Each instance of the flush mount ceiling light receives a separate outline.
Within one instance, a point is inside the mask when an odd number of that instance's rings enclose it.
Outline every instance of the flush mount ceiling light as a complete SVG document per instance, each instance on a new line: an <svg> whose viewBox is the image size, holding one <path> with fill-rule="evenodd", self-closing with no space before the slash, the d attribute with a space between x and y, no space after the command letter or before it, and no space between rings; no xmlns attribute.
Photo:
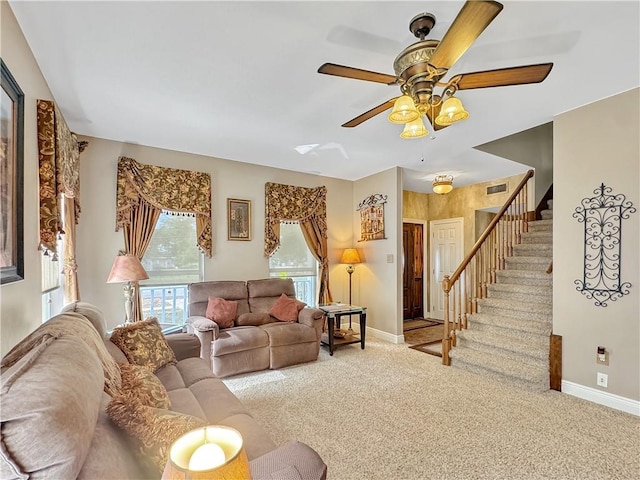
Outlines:
<svg viewBox="0 0 640 480"><path fill-rule="evenodd" d="M435 16L429 13L420 13L410 20L409 29L419 40L402 50L393 63L395 75L391 75L332 63L325 63L318 69L318 73L348 78L399 86L402 94L375 107L345 123L343 127L354 127L383 112L393 108L388 118L391 123L407 124L419 120L425 115L435 131L469 117L456 93L460 90L538 83L544 81L554 64L548 63L504 68L456 75L447 80L445 78L452 67L503 9L503 4L489 0L467 0L441 40L425 39L437 22ZM401 134L401 138L418 138L425 135L413 135L405 129ZM441 88L440 93L435 91Z"/></svg>
<svg viewBox="0 0 640 480"><path fill-rule="evenodd" d="M437 175L433 181L433 189L434 193L442 195L446 194L452 191L453 187L452 185L453 179L453 175Z"/></svg>

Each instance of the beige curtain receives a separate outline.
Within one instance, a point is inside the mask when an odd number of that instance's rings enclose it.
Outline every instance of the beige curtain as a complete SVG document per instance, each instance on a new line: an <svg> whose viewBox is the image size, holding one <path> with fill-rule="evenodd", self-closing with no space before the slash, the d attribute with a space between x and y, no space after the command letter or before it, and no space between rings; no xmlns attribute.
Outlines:
<svg viewBox="0 0 640 480"><path fill-rule="evenodd" d="M146 202L141 200L138 204L129 210L130 214L129 221L123 228L125 247L125 252L137 256L141 261L149 244L159 217L162 211ZM141 299L138 282L135 282L132 302L131 321L135 322L143 320L142 315L142 310Z"/></svg>
<svg viewBox="0 0 640 480"><path fill-rule="evenodd" d="M77 266L75 253L76 249L76 232L75 199L63 195L62 198L64 214L63 222L63 226L65 234L63 240L63 261L64 293L65 303L71 303L80 300L79 288L77 278Z"/></svg>
<svg viewBox="0 0 640 480"><path fill-rule="evenodd" d="M326 209L326 186L308 188L267 182L265 186L265 256L270 256L276 251L280 244L280 221L296 221L300 223L304 238L311 252L319 263L319 283L318 302L321 304L330 302L332 298L329 287Z"/></svg>

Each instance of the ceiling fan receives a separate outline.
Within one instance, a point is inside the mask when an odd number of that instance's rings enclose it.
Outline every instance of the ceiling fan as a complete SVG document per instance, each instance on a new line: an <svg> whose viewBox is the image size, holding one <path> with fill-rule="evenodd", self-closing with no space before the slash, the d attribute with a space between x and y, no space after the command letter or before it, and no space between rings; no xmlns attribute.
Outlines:
<svg viewBox="0 0 640 480"><path fill-rule="evenodd" d="M554 63L546 63L490 70L456 75L445 82L441 82L451 68L502 10L503 5L495 1L485 1L467 0L441 41L425 39L435 25L436 19L432 13L421 13L410 19L409 30L420 40L405 48L393 62L395 76L331 63L324 63L317 73L400 86L401 95L393 98L344 123L343 127L354 127L392 107L388 121L405 125L401 138L419 138L428 134L422 119L425 114L435 130L445 128L453 123L467 118L468 114L455 94L458 90L537 83L542 82L552 69ZM440 95L435 93L435 87L442 88Z"/></svg>

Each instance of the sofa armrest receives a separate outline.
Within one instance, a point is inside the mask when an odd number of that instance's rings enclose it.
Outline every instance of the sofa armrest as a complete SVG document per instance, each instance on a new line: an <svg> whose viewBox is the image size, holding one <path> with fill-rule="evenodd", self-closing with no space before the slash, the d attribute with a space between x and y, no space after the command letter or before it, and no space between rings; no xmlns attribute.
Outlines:
<svg viewBox="0 0 640 480"><path fill-rule="evenodd" d="M298 315L298 322L302 324L306 325L316 330L316 335L319 342L322 335L323 317L324 313L320 310L316 308L303 308Z"/></svg>
<svg viewBox="0 0 640 480"><path fill-rule="evenodd" d="M185 333L178 333L165 336L166 340L173 351L178 361L188 358L195 357L199 357L201 352L201 344L199 339L195 334Z"/></svg>
<svg viewBox="0 0 640 480"><path fill-rule="evenodd" d="M261 480L281 478L305 480L325 480L327 475L327 466L317 452L307 445L301 442L294 441L280 447L250 461L249 465L253 480Z"/></svg>
<svg viewBox="0 0 640 480"><path fill-rule="evenodd" d="M211 363L211 359L212 349L211 344L219 335L219 325L206 317L198 316L191 316L186 320L187 330L190 333L194 333L199 339L201 344L200 357Z"/></svg>

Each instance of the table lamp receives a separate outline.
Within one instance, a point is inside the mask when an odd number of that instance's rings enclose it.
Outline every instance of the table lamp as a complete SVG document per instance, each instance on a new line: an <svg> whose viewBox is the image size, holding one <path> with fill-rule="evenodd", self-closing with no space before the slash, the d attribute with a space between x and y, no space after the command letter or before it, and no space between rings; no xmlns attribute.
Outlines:
<svg viewBox="0 0 640 480"><path fill-rule="evenodd" d="M126 323L130 323L131 319L132 303L132 299L135 287L132 282L136 282L140 280L148 279L149 277L147 273L144 269L137 256L129 254L119 255L115 258L111 271L106 283L125 283L124 290Z"/></svg>
<svg viewBox="0 0 640 480"><path fill-rule="evenodd" d="M340 263L347 264L346 270L349 275L349 305L353 304L352 303L352 275L355 269L354 265L362 262L358 253L357 249L353 248L348 248L343 251L340 261ZM349 333L353 332L351 325L351 317L349 317Z"/></svg>
<svg viewBox="0 0 640 480"><path fill-rule="evenodd" d="M248 459L244 448L241 434L234 428L218 425L199 428L188 432L177 439L172 445L169 452L169 458L162 476L162 480L217 480L227 479L242 480L251 478Z"/></svg>

